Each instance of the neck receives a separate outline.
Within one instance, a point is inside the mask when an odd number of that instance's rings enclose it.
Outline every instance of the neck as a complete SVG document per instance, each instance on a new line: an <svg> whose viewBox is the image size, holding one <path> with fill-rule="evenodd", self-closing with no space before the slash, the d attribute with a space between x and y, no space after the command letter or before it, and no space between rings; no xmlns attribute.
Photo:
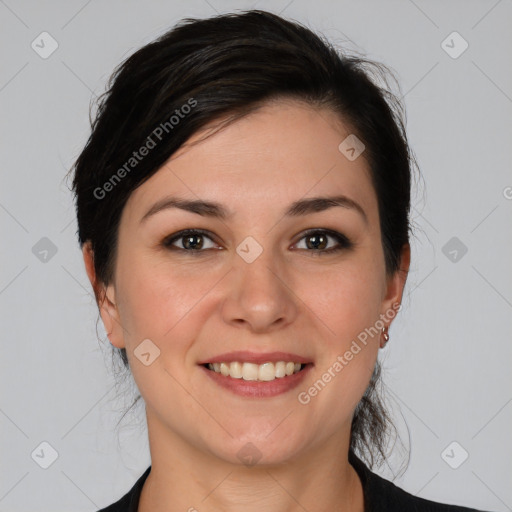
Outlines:
<svg viewBox="0 0 512 512"><path fill-rule="evenodd" d="M342 512L364 512L363 488L356 471L348 462L348 439L333 438L290 461L278 464L258 464L251 466L231 463L188 444L148 417L148 428L151 451L152 469L142 489L138 512L200 512L204 510L229 512L242 509L246 512L260 511L277 512L292 512L308 510L336 510Z"/></svg>

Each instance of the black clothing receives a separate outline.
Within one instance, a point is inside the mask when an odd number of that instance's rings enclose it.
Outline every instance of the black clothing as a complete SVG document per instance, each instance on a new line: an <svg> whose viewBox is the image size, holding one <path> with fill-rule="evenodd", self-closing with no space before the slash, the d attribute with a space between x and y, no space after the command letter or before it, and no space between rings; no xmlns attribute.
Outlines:
<svg viewBox="0 0 512 512"><path fill-rule="evenodd" d="M370 471L366 465L356 456L349 451L349 461L359 475L363 487L365 507L365 512L483 512L476 509L440 503L417 497L401 489L391 482ZM137 512L141 490L145 481L151 470L151 465L137 481L129 492L118 501L98 512Z"/></svg>

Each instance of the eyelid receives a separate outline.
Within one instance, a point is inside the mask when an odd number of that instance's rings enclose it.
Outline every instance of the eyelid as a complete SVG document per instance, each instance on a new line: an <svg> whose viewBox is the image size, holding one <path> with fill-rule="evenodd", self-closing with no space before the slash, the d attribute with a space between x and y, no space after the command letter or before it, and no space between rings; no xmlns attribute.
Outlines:
<svg viewBox="0 0 512 512"><path fill-rule="evenodd" d="M173 249L178 251L191 253L196 254L203 252L206 252L206 250L188 250L182 249L173 245L173 243L181 239L189 234L199 234L205 237L210 239L213 243L218 244L217 240L215 235L209 231L199 228L187 228L174 233L165 237L161 244L165 247L169 249Z"/></svg>
<svg viewBox="0 0 512 512"><path fill-rule="evenodd" d="M336 252L343 249L347 250L352 248L356 245L351 239L344 234L338 231L326 228L310 228L300 233L300 236L297 240L293 245L295 245L305 238L318 233L322 233L335 240L338 245L333 248L315 251L316 250L305 250L308 252L315 254L327 254Z"/></svg>
<svg viewBox="0 0 512 512"><path fill-rule="evenodd" d="M300 251L307 253L311 256L318 256L327 255L349 250L354 248L355 243L344 234L333 229L316 227L301 231L298 239L293 243L292 247L296 245L306 237L319 233L325 234L336 241L336 245L328 249L321 249L317 250L311 249L297 249ZM211 240L213 244L218 244L216 235L207 230L199 228L187 228L174 233L165 237L161 244L165 248L183 254L188 253L195 256L199 256L203 253L208 253L215 249L220 250L223 248L192 249L188 250L172 245L189 234L198 234Z"/></svg>

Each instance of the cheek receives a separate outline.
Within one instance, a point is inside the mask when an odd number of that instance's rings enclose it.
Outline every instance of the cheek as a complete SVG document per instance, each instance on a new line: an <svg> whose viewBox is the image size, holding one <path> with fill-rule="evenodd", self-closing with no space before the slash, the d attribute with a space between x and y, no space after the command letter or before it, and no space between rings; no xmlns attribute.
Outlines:
<svg viewBox="0 0 512 512"><path fill-rule="evenodd" d="M187 352L200 329L201 322L197 319L198 302L212 286L207 275L193 277L168 265L149 262L142 257L133 257L118 261L118 282L119 310L122 322L125 328L124 337L133 376L145 401L156 410L172 406L179 406L180 387L176 382L184 382L187 370L184 364ZM154 353L159 355L148 365L143 364L137 357L138 348L142 341L147 339L151 340L158 349L149 344L150 359Z"/></svg>
<svg viewBox="0 0 512 512"><path fill-rule="evenodd" d="M311 308L324 324L328 326L331 334L322 339L323 347L318 352L319 357L315 379L308 384L312 387L302 389L310 398L312 406L322 418L326 429L334 431L339 427L340 422L350 421L351 415L368 386L377 358L380 334L374 327L380 313L381 296L379 268L366 265L346 265L337 272L332 272L324 279L316 279L316 287L309 281L309 293Z"/></svg>
<svg viewBox="0 0 512 512"><path fill-rule="evenodd" d="M335 423L347 413L355 408L369 383L377 357L380 334L374 325L379 318L381 303L381 294L382 268L369 257L367 261L363 258L347 262L337 271L330 271L323 277L317 274L316 279L307 281L307 294L311 308L332 333L323 339L323 348L319 353L318 370L320 379L327 382L323 400L339 412L325 421Z"/></svg>
<svg viewBox="0 0 512 512"><path fill-rule="evenodd" d="M339 271L331 269L323 275L309 276L308 280L303 283L304 289L303 296L308 297L308 304L325 323L340 341L346 341L356 336L363 330L370 327L378 319L381 305L382 290L380 285L382 278L378 267L358 262L353 262L339 267Z"/></svg>
<svg viewBox="0 0 512 512"><path fill-rule="evenodd" d="M215 285L218 277L208 272L200 271L198 266L194 270L192 266L185 268L166 262L158 264L143 257L133 257L119 263L119 295L122 299L121 315L129 333L125 344L133 346L146 338L153 339L168 352L169 348L174 352L184 348L179 340L194 337L192 331L183 337L177 335L185 329L199 329L198 323L190 320L198 311L202 311L201 301Z"/></svg>

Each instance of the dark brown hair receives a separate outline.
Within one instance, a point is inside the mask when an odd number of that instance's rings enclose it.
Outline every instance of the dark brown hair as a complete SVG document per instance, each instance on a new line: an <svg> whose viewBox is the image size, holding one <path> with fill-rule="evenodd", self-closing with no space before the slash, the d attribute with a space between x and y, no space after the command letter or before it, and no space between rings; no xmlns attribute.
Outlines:
<svg viewBox="0 0 512 512"><path fill-rule="evenodd" d="M298 99L318 108L328 108L338 114L342 120L365 145L365 154L378 202L383 247L387 274L398 272L402 247L409 242L409 223L411 174L414 160L407 141L404 110L397 96L390 92L386 75L392 75L387 67L364 58L341 51L303 25L259 9L202 19L185 19L165 34L138 50L117 67L109 81L107 90L99 99L90 137L74 165L73 190L75 194L79 244L90 241L94 256L94 267L98 281L106 285L113 280L120 217L127 200L132 192L155 173L185 141L209 122L222 119L232 122L252 112L267 101L282 98ZM373 466L374 454L385 459L386 432L391 424L376 387L379 381L380 367L377 363L369 386L355 412L352 424L351 449L356 450ZM134 151L144 147L149 148L143 159L135 158ZM120 354L126 368L129 362L122 348ZM374 77L382 79L385 85L378 86Z"/></svg>

